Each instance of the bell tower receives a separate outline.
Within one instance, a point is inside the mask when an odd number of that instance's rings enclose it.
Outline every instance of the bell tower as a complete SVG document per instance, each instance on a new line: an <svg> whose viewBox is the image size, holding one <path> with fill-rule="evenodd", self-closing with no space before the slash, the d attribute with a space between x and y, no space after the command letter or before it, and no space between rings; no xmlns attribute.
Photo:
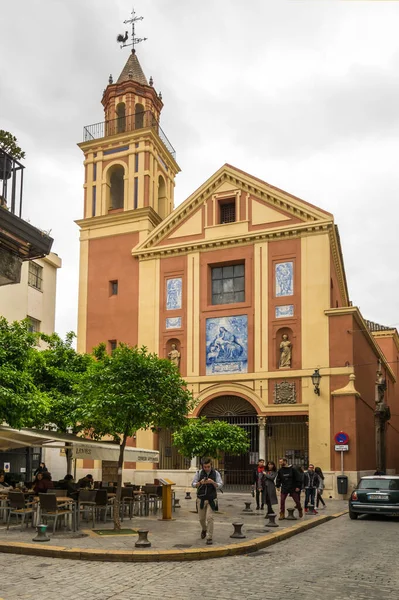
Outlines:
<svg viewBox="0 0 399 600"><path fill-rule="evenodd" d="M104 331L104 327L110 306L104 299L104 306L99 305L98 289L104 286L116 281L121 283L122 274L130 273L131 279L120 290L121 294L133 285L134 260L131 255L132 248L145 239L158 224L173 211L175 176L180 170L176 161L174 149L160 126L160 117L163 106L161 93L156 92L152 77L147 80L136 53L136 45L145 39L135 37L135 24L143 18L136 17L134 11L125 24L131 25L131 37L128 32L116 38L122 48L131 47L126 63L116 81L110 76L101 100L104 110L104 121L83 127L83 142L78 144L84 154L84 201L83 218L77 222L80 228L80 272L78 328L78 347L80 351L90 350L94 344L108 339L136 343L134 331L123 339L119 332ZM125 312L118 297L119 314ZM109 274L104 268L109 263Z"/></svg>

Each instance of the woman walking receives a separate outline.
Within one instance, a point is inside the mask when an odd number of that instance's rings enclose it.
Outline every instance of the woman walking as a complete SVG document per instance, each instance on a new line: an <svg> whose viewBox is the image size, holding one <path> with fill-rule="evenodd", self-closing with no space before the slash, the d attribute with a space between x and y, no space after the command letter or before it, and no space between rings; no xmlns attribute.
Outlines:
<svg viewBox="0 0 399 600"><path fill-rule="evenodd" d="M274 514L272 506L278 504L275 481L277 474L277 469L275 463L271 461L268 461L263 475L262 488L263 486L263 499L262 506L265 502L267 506L267 511L265 519L269 514Z"/></svg>
<svg viewBox="0 0 399 600"><path fill-rule="evenodd" d="M322 496L324 488L324 476L322 471L320 467L316 467L315 469L315 473L317 473L319 477L319 482L320 480L319 486L317 490L316 503L316 508L319 508L319 502L321 502L323 506L322 507L323 509L327 507L324 500Z"/></svg>

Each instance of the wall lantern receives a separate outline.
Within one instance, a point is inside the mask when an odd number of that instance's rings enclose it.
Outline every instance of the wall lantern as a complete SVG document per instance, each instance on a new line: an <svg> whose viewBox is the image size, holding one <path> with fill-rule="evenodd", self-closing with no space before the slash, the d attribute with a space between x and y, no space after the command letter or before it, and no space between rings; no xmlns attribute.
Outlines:
<svg viewBox="0 0 399 600"><path fill-rule="evenodd" d="M314 393L319 396L320 396L320 384L321 376L319 372L319 369L315 369L315 370L311 377L313 385L314 385Z"/></svg>

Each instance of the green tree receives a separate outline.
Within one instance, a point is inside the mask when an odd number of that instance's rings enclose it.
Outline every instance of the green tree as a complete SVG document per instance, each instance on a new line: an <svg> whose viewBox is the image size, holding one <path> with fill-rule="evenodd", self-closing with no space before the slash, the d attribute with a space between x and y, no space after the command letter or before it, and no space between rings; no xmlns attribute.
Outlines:
<svg viewBox="0 0 399 600"><path fill-rule="evenodd" d="M250 445L247 432L242 428L236 425L232 425L222 420L208 420L204 417L196 419L189 419L187 424L173 434L173 441L180 453L189 458L211 456L209 457L218 458L222 452L234 455L238 455L246 453L249 449Z"/></svg>
<svg viewBox="0 0 399 600"><path fill-rule="evenodd" d="M46 348L35 354L31 363L31 370L35 383L39 390L45 393L49 399L48 422L56 425L58 431L65 433L69 432L77 435L82 429L82 425L74 418L84 397L78 395L76 390L83 376L94 359L92 355L78 353L73 347L73 343L76 336L73 332L68 332L64 341L55 333L48 335L41 333L40 337L46 344ZM72 471L72 453L67 444L66 449L67 471L69 475Z"/></svg>
<svg viewBox="0 0 399 600"><path fill-rule="evenodd" d="M109 356L104 349L106 345L102 344L95 349L96 361L89 369L79 386L79 395L85 398L77 412L78 419L87 429L89 436L99 439L109 434L120 446L117 487L114 511L114 529L120 529L120 520L119 515L124 453L127 439L140 429L154 429L158 427L177 428L185 424L187 413L192 409L192 397L174 364L167 360L158 358L155 354L149 353L145 347L139 348L121 344Z"/></svg>
<svg viewBox="0 0 399 600"><path fill-rule="evenodd" d="M49 403L48 396L36 387L31 367L32 361L39 352L36 347L38 335L30 332L27 320L9 323L4 317L0 317L0 423L5 422L10 426L16 428L39 426L45 423L48 415Z"/></svg>
<svg viewBox="0 0 399 600"><path fill-rule="evenodd" d="M9 154L17 160L25 158L25 153L18 145L17 138L10 133L4 130L0 130L0 150L3 150Z"/></svg>

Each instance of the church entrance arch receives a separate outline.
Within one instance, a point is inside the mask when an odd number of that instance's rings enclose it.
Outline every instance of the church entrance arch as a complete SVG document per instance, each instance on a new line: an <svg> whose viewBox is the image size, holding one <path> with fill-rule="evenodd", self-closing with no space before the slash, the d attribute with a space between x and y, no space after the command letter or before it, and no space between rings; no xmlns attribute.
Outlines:
<svg viewBox="0 0 399 600"><path fill-rule="evenodd" d="M218 419L241 427L247 432L250 445L249 451L245 454L238 456L225 454L217 461L215 466L220 470L224 481L224 488L228 490L248 490L252 482L252 473L259 456L259 427L256 409L246 400L238 396L230 395L223 395L212 399L202 409L199 416L214 420Z"/></svg>

